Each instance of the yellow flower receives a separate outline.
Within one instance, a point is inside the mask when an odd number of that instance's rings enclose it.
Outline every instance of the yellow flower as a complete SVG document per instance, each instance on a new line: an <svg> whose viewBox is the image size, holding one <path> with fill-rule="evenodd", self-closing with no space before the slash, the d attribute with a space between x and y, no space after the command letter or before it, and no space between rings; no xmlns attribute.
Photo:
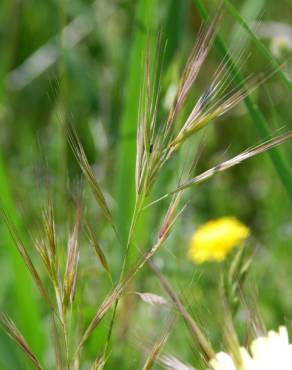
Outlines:
<svg viewBox="0 0 292 370"><path fill-rule="evenodd" d="M193 235L190 243L189 256L190 259L199 264L208 261L220 261L224 260L228 252L245 240L249 236L250 232L249 228L233 217L223 217L216 220L209 221L197 229L197 230Z"/></svg>

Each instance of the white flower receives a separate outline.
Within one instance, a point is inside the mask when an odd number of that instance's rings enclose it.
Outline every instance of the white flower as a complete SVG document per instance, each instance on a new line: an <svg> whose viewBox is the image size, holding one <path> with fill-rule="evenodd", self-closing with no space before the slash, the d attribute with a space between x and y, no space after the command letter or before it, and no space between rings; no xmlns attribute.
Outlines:
<svg viewBox="0 0 292 370"><path fill-rule="evenodd" d="M234 363L232 359L228 354L224 352L221 352L217 354L215 359L211 360L210 364L214 370L236 370Z"/></svg>
<svg viewBox="0 0 292 370"><path fill-rule="evenodd" d="M292 370L292 346L289 342L288 333L286 328L282 326L279 328L278 332L273 331L269 331L267 336L263 337L259 337L252 342L250 348L250 352L243 348L240 348L240 351L242 359L242 370ZM233 360L231 356L225 352L221 352L216 355L216 357L210 361L210 365L213 370L237 370Z"/></svg>
<svg viewBox="0 0 292 370"><path fill-rule="evenodd" d="M273 37L271 41L270 48L273 54L277 57L281 57L283 52L291 50L292 46L292 42L288 35L284 35Z"/></svg>

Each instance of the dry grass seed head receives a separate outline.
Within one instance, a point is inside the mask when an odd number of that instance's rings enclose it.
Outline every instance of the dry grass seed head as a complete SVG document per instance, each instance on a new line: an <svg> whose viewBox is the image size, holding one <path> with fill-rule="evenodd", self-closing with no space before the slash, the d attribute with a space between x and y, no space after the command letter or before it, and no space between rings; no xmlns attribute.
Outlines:
<svg viewBox="0 0 292 370"><path fill-rule="evenodd" d="M79 252L78 239L80 219L81 215L80 216L81 211L80 206L78 206L76 212L75 222L73 232L68 241L67 259L64 277L63 298L63 309L65 313L69 305L73 303L77 278L79 257Z"/></svg>
<svg viewBox="0 0 292 370"><path fill-rule="evenodd" d="M47 206L44 210L43 213L43 222L47 238L49 250L50 250L51 258L54 258L56 254L57 245L56 238L55 225L53 208L52 203L50 198L49 197Z"/></svg>
<svg viewBox="0 0 292 370"><path fill-rule="evenodd" d="M145 303L152 305L166 305L168 304L167 300L163 297L159 295L151 293L147 293L135 292Z"/></svg>
<svg viewBox="0 0 292 370"><path fill-rule="evenodd" d="M137 196L145 184L145 194L148 195L162 167L181 146L187 139L210 122L224 114L245 98L251 91L258 87L259 84L258 79L252 78L247 79L249 87L240 86L230 89L233 78L228 68L225 68L229 62L228 58L221 62L214 76L212 83L199 99L183 125L176 134L175 119L182 107L193 84L207 56L213 41L217 24L220 18L220 10L212 23L204 28L201 32L196 45L193 50L182 75L176 97L171 108L165 125L157 127L157 107L159 98L157 93L151 86L155 84L150 77L157 74L151 73L151 69L149 53L146 53L145 70L145 80L141 92L139 122L137 133L136 181L136 190ZM153 113L151 113L154 106Z"/></svg>

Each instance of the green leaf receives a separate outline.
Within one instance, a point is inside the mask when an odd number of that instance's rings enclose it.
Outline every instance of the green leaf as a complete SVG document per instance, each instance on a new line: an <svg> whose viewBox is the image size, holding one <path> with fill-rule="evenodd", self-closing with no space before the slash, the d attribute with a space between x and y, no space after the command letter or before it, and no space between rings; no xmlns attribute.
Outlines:
<svg viewBox="0 0 292 370"><path fill-rule="evenodd" d="M34 289L32 280L26 267L24 261L23 261L10 237L8 229L4 225L2 220L3 227L0 232L2 248L5 250L5 257L10 264L13 271L11 285L10 289L12 290L14 298L14 306L10 308L11 312L19 324L22 331L36 353L37 355L41 354L44 347L44 341L40 331L39 322L40 324L40 317L39 306L36 302L35 293L36 289ZM18 229L22 229L20 220L14 205L11 193L10 185L8 180L8 176L0 157L0 179L1 201L1 207L8 212L11 218Z"/></svg>
<svg viewBox="0 0 292 370"><path fill-rule="evenodd" d="M126 93L120 127L120 144L117 150L117 156L118 160L117 167L117 202L118 206L117 211L117 228L123 245L127 244L128 233L135 201L135 169L136 147L136 135L140 92L144 78L143 62L147 44L148 37L155 29L155 12L157 0L140 0L137 5L136 12L136 27L133 36L129 59L129 65L127 81L125 93Z"/></svg>

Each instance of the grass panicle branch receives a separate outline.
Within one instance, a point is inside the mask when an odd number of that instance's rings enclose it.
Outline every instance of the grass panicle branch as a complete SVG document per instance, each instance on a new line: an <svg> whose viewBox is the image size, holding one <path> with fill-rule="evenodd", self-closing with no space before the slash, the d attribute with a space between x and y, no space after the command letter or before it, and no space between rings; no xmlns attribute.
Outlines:
<svg viewBox="0 0 292 370"><path fill-rule="evenodd" d="M108 220L115 232L116 232L116 228L114 223L113 218L102 191L99 185L91 168L81 143L73 127L71 125L67 131L67 135L69 143L73 152L82 171L88 183L97 202L103 213L104 217Z"/></svg>
<svg viewBox="0 0 292 370"><path fill-rule="evenodd" d="M159 280L162 286L165 290L169 296L175 306L184 319L188 327L196 342L200 349L206 363L207 363L216 355L211 345L199 326L188 312L181 301L179 297L166 278L162 274L155 264L152 262L149 263L151 270L155 273Z"/></svg>
<svg viewBox="0 0 292 370"><path fill-rule="evenodd" d="M0 316L0 323L7 333L11 338L20 348L23 352L30 360L36 369L41 370L43 370L43 368L24 338L21 333L18 329L13 321L6 315L2 313Z"/></svg>
<svg viewBox="0 0 292 370"><path fill-rule="evenodd" d="M214 43L220 57L227 60L226 66L231 75L234 79L235 83L241 88L244 88L245 84L244 78L235 63L224 43L218 34L216 35ZM276 150L270 152L270 156L275 169L280 179L291 200L292 198L292 176L286 163L280 153ZM264 116L258 108L257 106L248 94L244 99L245 104L252 119L262 139L270 138L269 125ZM194 0L194 3L203 20L208 21L209 17L207 12L201 0ZM282 70L277 63L277 65L274 64L276 72L281 74ZM257 42L261 45L261 49L265 46L259 41ZM290 81L288 86L291 86ZM253 36L252 32L251 36Z"/></svg>
<svg viewBox="0 0 292 370"><path fill-rule="evenodd" d="M166 216L158 234L158 238L151 248L140 257L138 259L132 268L120 281L114 288L110 294L106 297L98 309L94 317L90 322L83 335L78 345L76 353L77 355L79 353L83 345L87 340L112 306L120 299L137 274L154 255L160 248L165 241L180 214L184 211L186 204L179 210L177 210L182 196L182 192L174 196L168 209Z"/></svg>
<svg viewBox="0 0 292 370"><path fill-rule="evenodd" d="M169 326L165 331L157 340L154 344L146 360L142 370L148 370L152 369L155 363L158 362L159 355L166 343L173 328L175 320L172 320Z"/></svg>
<svg viewBox="0 0 292 370"><path fill-rule="evenodd" d="M248 149L235 156L230 159L220 163L180 185L176 189L171 192L164 195L145 206L147 208L168 197L175 194L185 190L195 185L199 184L208 180L215 175L220 172L225 171L235 166L248 159L265 152L271 150L292 138L292 132L289 131L281 135L275 137L263 143L258 145L253 148Z"/></svg>
<svg viewBox="0 0 292 370"><path fill-rule="evenodd" d="M275 137L251 149L246 150L234 157L215 166L192 179L181 185L176 189L175 189L173 193L179 192L193 185L203 182L212 177L219 172L222 172L233 167L250 158L265 152L274 148L280 145L286 141L292 138L292 132L291 131Z"/></svg>
<svg viewBox="0 0 292 370"><path fill-rule="evenodd" d="M31 258L19 236L15 226L10 218L3 208L0 212L3 219L9 231L11 237L17 249L25 264L42 296L47 303L49 307L54 310L54 306L48 293L33 263Z"/></svg>
<svg viewBox="0 0 292 370"><path fill-rule="evenodd" d="M87 235L89 240L100 263L104 269L107 273L109 277L111 282L112 282L112 276L109 265L106 258L101 246L100 245L96 237L95 236L93 231L91 227L87 221L85 224L85 226Z"/></svg>
<svg viewBox="0 0 292 370"><path fill-rule="evenodd" d="M211 23L202 28L197 41L193 49L188 61L186 65L180 81L178 90L172 106L169 113L166 126L168 128L173 124L176 117L184 103L188 94L196 79L200 71L200 70L206 59L214 38L216 29L221 16L221 11L218 11Z"/></svg>

